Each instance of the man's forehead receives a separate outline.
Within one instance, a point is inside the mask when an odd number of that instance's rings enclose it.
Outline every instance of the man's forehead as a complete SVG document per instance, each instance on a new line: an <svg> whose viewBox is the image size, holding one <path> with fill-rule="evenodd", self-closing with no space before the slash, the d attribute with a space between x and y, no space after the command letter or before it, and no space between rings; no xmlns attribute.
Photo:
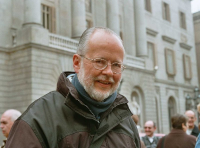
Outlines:
<svg viewBox="0 0 200 148"><path fill-rule="evenodd" d="M145 123L145 127L153 127L153 122L152 121L148 121Z"/></svg>
<svg viewBox="0 0 200 148"><path fill-rule="evenodd" d="M185 114L186 116L191 117L195 117L195 113L192 111L187 111Z"/></svg>
<svg viewBox="0 0 200 148"><path fill-rule="evenodd" d="M0 117L2 118L0 119L5 121L6 120L7 121L11 119L11 115L10 117L8 114L4 114Z"/></svg>
<svg viewBox="0 0 200 148"><path fill-rule="evenodd" d="M94 32L93 33L90 37L89 42L92 41L96 41L94 40L99 41L103 41L101 40L109 42L110 41L111 37L112 39L116 39L117 40L119 45L123 47L122 41L120 39L117 35L107 32L104 30L97 30ZM109 40L107 40L108 38Z"/></svg>

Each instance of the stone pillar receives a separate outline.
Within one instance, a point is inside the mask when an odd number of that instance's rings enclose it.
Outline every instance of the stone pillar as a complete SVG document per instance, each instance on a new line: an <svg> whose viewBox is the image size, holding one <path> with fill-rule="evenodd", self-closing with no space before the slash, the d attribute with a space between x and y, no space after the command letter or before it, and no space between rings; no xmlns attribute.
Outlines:
<svg viewBox="0 0 200 148"><path fill-rule="evenodd" d="M85 1L83 0L72 0L72 38L80 38L80 37L85 30L86 28L86 20L85 5Z"/></svg>
<svg viewBox="0 0 200 148"><path fill-rule="evenodd" d="M124 7L123 8L123 26L122 24L123 28L123 41L126 52L127 55L134 56L136 55L135 38L134 17L134 9L133 9L134 7L133 0L124 0L123 3Z"/></svg>
<svg viewBox="0 0 200 148"><path fill-rule="evenodd" d="M1 21L0 26L0 46L3 47L9 47L11 44L11 38L10 29L12 25L12 1L8 0L0 0L0 23Z"/></svg>
<svg viewBox="0 0 200 148"><path fill-rule="evenodd" d="M40 0L25 0L25 14L24 25L41 25L41 4Z"/></svg>
<svg viewBox="0 0 200 148"><path fill-rule="evenodd" d="M119 35L120 31L119 16L119 4L118 0L109 0L105 1L108 3L106 3L107 7L107 27L111 29L116 33Z"/></svg>
<svg viewBox="0 0 200 148"><path fill-rule="evenodd" d="M136 55L139 57L143 57L147 56L147 45L146 34L146 30L145 13L144 4L144 0L134 0L135 4L134 3L135 15L135 27L136 43Z"/></svg>

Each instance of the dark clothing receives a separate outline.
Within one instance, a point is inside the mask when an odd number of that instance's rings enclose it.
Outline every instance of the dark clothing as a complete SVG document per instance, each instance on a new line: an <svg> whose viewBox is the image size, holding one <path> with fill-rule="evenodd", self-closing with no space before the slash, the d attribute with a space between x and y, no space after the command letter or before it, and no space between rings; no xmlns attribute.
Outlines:
<svg viewBox="0 0 200 148"><path fill-rule="evenodd" d="M144 143L146 147L147 148L156 148L157 145L159 140L159 137L154 136L153 139L152 143L150 142L148 136L145 136L141 138Z"/></svg>
<svg viewBox="0 0 200 148"><path fill-rule="evenodd" d="M165 136L164 144L164 148L193 148L195 147L196 139L195 137L191 135L187 135L183 130L179 129L172 129L170 133L169 134ZM163 137L159 140L157 148L161 148Z"/></svg>
<svg viewBox="0 0 200 148"><path fill-rule="evenodd" d="M199 133L199 130L197 126L195 125L191 133L191 135L196 136L194 137L198 137Z"/></svg>
<svg viewBox="0 0 200 148"><path fill-rule="evenodd" d="M140 139L141 147L142 148L146 148L143 141L141 140Z"/></svg>
<svg viewBox="0 0 200 148"><path fill-rule="evenodd" d="M118 94L115 100L105 113L101 113L99 122L94 115L88 107L80 100L80 96L75 88L72 84L66 77L73 72L65 72L60 75L57 85L57 91L50 92L34 102L27 109L18 120L16 120L10 133L7 141L6 148L88 148L92 145L96 146L99 142L101 146L100 148L104 148L108 147L113 148L140 148L140 141L137 129L135 124L131 117L132 114L129 109L127 104L128 102L126 98L122 95Z"/></svg>

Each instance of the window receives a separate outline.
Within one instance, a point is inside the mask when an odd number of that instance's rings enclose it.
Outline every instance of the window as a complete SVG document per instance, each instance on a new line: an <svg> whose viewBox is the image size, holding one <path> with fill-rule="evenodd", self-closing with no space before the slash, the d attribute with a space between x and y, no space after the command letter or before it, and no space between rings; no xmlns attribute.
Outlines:
<svg viewBox="0 0 200 148"><path fill-rule="evenodd" d="M51 32L54 33L56 32L55 23L56 19L55 21L55 9L52 7L47 6L42 4L42 23L43 27L47 29Z"/></svg>
<svg viewBox="0 0 200 148"><path fill-rule="evenodd" d="M92 11L92 1L90 0L85 0L85 4L86 18L86 28L90 28L93 27Z"/></svg>
<svg viewBox="0 0 200 148"><path fill-rule="evenodd" d="M91 0L85 0L85 8L86 12L91 13L92 13Z"/></svg>
<svg viewBox="0 0 200 148"><path fill-rule="evenodd" d="M170 97L168 101L168 110L169 124L170 131L172 128L171 121L171 117L177 113L176 107L176 103L174 98L172 97Z"/></svg>
<svg viewBox="0 0 200 148"><path fill-rule="evenodd" d="M120 29L120 37L122 41L123 39L123 35L122 22L122 17L123 16L119 15L119 19Z"/></svg>
<svg viewBox="0 0 200 148"><path fill-rule="evenodd" d="M148 55L149 59L151 59L153 62L155 66L155 61L154 63L155 57L154 44L149 42L147 42Z"/></svg>
<svg viewBox="0 0 200 148"><path fill-rule="evenodd" d="M162 5L163 3L163 19L169 21L170 21L170 12L169 5L167 3L163 2Z"/></svg>
<svg viewBox="0 0 200 148"><path fill-rule="evenodd" d="M86 19L86 28L91 28L93 25L91 20Z"/></svg>
<svg viewBox="0 0 200 148"><path fill-rule="evenodd" d="M186 20L185 13L181 12L179 13L180 15L180 26L181 28L186 29Z"/></svg>
<svg viewBox="0 0 200 148"><path fill-rule="evenodd" d="M183 61L184 71L184 75L185 79L189 79L189 81L192 77L191 61L190 57L187 55L183 54Z"/></svg>
<svg viewBox="0 0 200 148"><path fill-rule="evenodd" d="M174 51L169 49L165 49L165 53L166 63L166 70L168 75L173 76L176 74L175 61L175 55Z"/></svg>
<svg viewBox="0 0 200 148"><path fill-rule="evenodd" d="M145 0L145 10L149 12L151 12L151 0Z"/></svg>

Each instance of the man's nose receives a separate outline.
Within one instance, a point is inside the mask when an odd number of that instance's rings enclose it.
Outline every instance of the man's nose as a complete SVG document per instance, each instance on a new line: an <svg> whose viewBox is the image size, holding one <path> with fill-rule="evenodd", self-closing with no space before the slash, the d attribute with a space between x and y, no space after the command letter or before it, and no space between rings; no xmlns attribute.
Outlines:
<svg viewBox="0 0 200 148"><path fill-rule="evenodd" d="M106 75L112 76L113 74L113 72L110 64L109 63L105 69L103 69L102 73L104 74L108 74Z"/></svg>

